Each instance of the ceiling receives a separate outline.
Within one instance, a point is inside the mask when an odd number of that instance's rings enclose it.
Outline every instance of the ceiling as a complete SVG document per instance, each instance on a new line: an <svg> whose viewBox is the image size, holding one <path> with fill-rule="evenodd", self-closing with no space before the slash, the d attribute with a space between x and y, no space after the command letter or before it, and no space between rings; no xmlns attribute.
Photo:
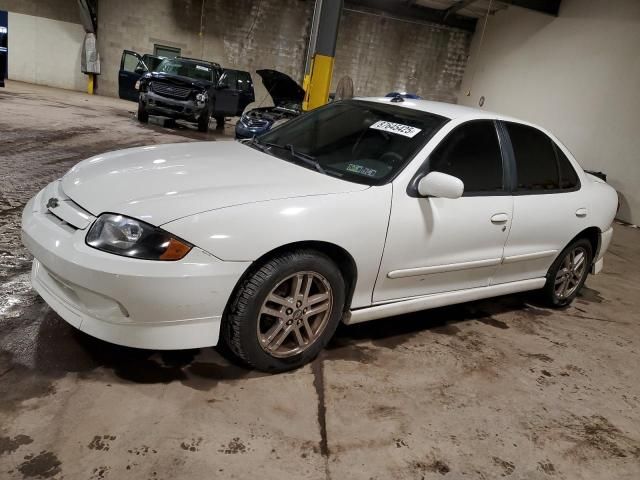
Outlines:
<svg viewBox="0 0 640 480"><path fill-rule="evenodd" d="M346 8L359 7L381 11L384 15L408 19L438 23L474 32L477 21L488 13L492 15L501 10L514 6L525 8L546 14L557 16L561 0L346 0Z"/></svg>

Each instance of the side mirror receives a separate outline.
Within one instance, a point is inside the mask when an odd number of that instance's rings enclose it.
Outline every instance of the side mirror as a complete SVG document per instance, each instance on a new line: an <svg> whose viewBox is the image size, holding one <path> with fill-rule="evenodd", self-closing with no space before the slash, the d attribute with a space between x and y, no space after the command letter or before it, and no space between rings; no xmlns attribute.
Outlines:
<svg viewBox="0 0 640 480"><path fill-rule="evenodd" d="M434 171L421 178L418 184L418 193L422 196L426 197L428 196L455 199L460 198L464 191L464 184L459 178L440 172Z"/></svg>

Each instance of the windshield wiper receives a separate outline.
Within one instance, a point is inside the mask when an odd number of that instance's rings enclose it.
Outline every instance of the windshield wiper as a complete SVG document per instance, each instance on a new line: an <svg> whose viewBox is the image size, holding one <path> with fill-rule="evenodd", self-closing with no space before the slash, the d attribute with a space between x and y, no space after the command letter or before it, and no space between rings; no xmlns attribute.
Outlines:
<svg viewBox="0 0 640 480"><path fill-rule="evenodd" d="M257 137L258 136L254 136L249 139L240 141L243 143L250 146L255 147L261 151L263 152L266 150L267 146L259 141Z"/></svg>
<svg viewBox="0 0 640 480"><path fill-rule="evenodd" d="M292 144L282 145L268 142L263 144L264 146L278 148L286 150L290 152L293 158L300 160L306 164L315 168L319 172L323 174L328 175L327 171L321 166L319 162L309 155L296 151Z"/></svg>

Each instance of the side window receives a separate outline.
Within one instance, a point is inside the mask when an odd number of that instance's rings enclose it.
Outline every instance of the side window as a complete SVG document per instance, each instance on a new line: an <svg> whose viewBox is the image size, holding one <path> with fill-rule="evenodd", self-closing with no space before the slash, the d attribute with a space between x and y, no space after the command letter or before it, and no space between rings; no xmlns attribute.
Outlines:
<svg viewBox="0 0 640 480"><path fill-rule="evenodd" d="M551 139L541 131L529 126L506 122L505 125L513 147L517 173L517 191L528 191L533 193L542 192L546 190L560 190L560 179L554 146Z"/></svg>
<svg viewBox="0 0 640 480"><path fill-rule="evenodd" d="M555 151L557 156L560 180L560 188L569 190L570 189L576 189L580 184L578 176L574 168L564 153L558 146L554 144Z"/></svg>
<svg viewBox="0 0 640 480"><path fill-rule="evenodd" d="M237 72L233 70L226 70L223 74L220 81L220 85L232 89L237 89Z"/></svg>
<svg viewBox="0 0 640 480"><path fill-rule="evenodd" d="M142 68L142 64L139 56L133 53L124 51L121 60L121 65L120 69L127 72L134 72Z"/></svg>
<svg viewBox="0 0 640 480"><path fill-rule="evenodd" d="M242 91L243 91L247 92L251 90L251 79L250 75L246 72L238 72L238 88Z"/></svg>
<svg viewBox="0 0 640 480"><path fill-rule="evenodd" d="M479 120L465 123L455 129L440 143L429 157L429 171L436 171L452 175L463 181L465 194L472 193L495 192L503 190L503 170L501 153L496 130L492 121Z"/></svg>

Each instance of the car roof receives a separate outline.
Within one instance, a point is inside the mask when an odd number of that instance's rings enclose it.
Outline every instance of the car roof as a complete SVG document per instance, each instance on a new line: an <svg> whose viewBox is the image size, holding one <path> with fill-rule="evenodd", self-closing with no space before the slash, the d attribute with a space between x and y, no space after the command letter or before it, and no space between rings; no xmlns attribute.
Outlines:
<svg viewBox="0 0 640 480"><path fill-rule="evenodd" d="M214 67L217 68L221 68L220 64L218 64L218 63L200 59L196 59L192 58L178 56L174 59L192 63L197 63L205 65L209 65Z"/></svg>
<svg viewBox="0 0 640 480"><path fill-rule="evenodd" d="M426 100L410 99L404 98L403 101L398 101L393 98L387 97L358 97L357 100L370 101L380 103L392 104L396 106L418 110L427 112L454 120L491 119L505 120L535 126L528 122L504 115L475 108L453 104Z"/></svg>

